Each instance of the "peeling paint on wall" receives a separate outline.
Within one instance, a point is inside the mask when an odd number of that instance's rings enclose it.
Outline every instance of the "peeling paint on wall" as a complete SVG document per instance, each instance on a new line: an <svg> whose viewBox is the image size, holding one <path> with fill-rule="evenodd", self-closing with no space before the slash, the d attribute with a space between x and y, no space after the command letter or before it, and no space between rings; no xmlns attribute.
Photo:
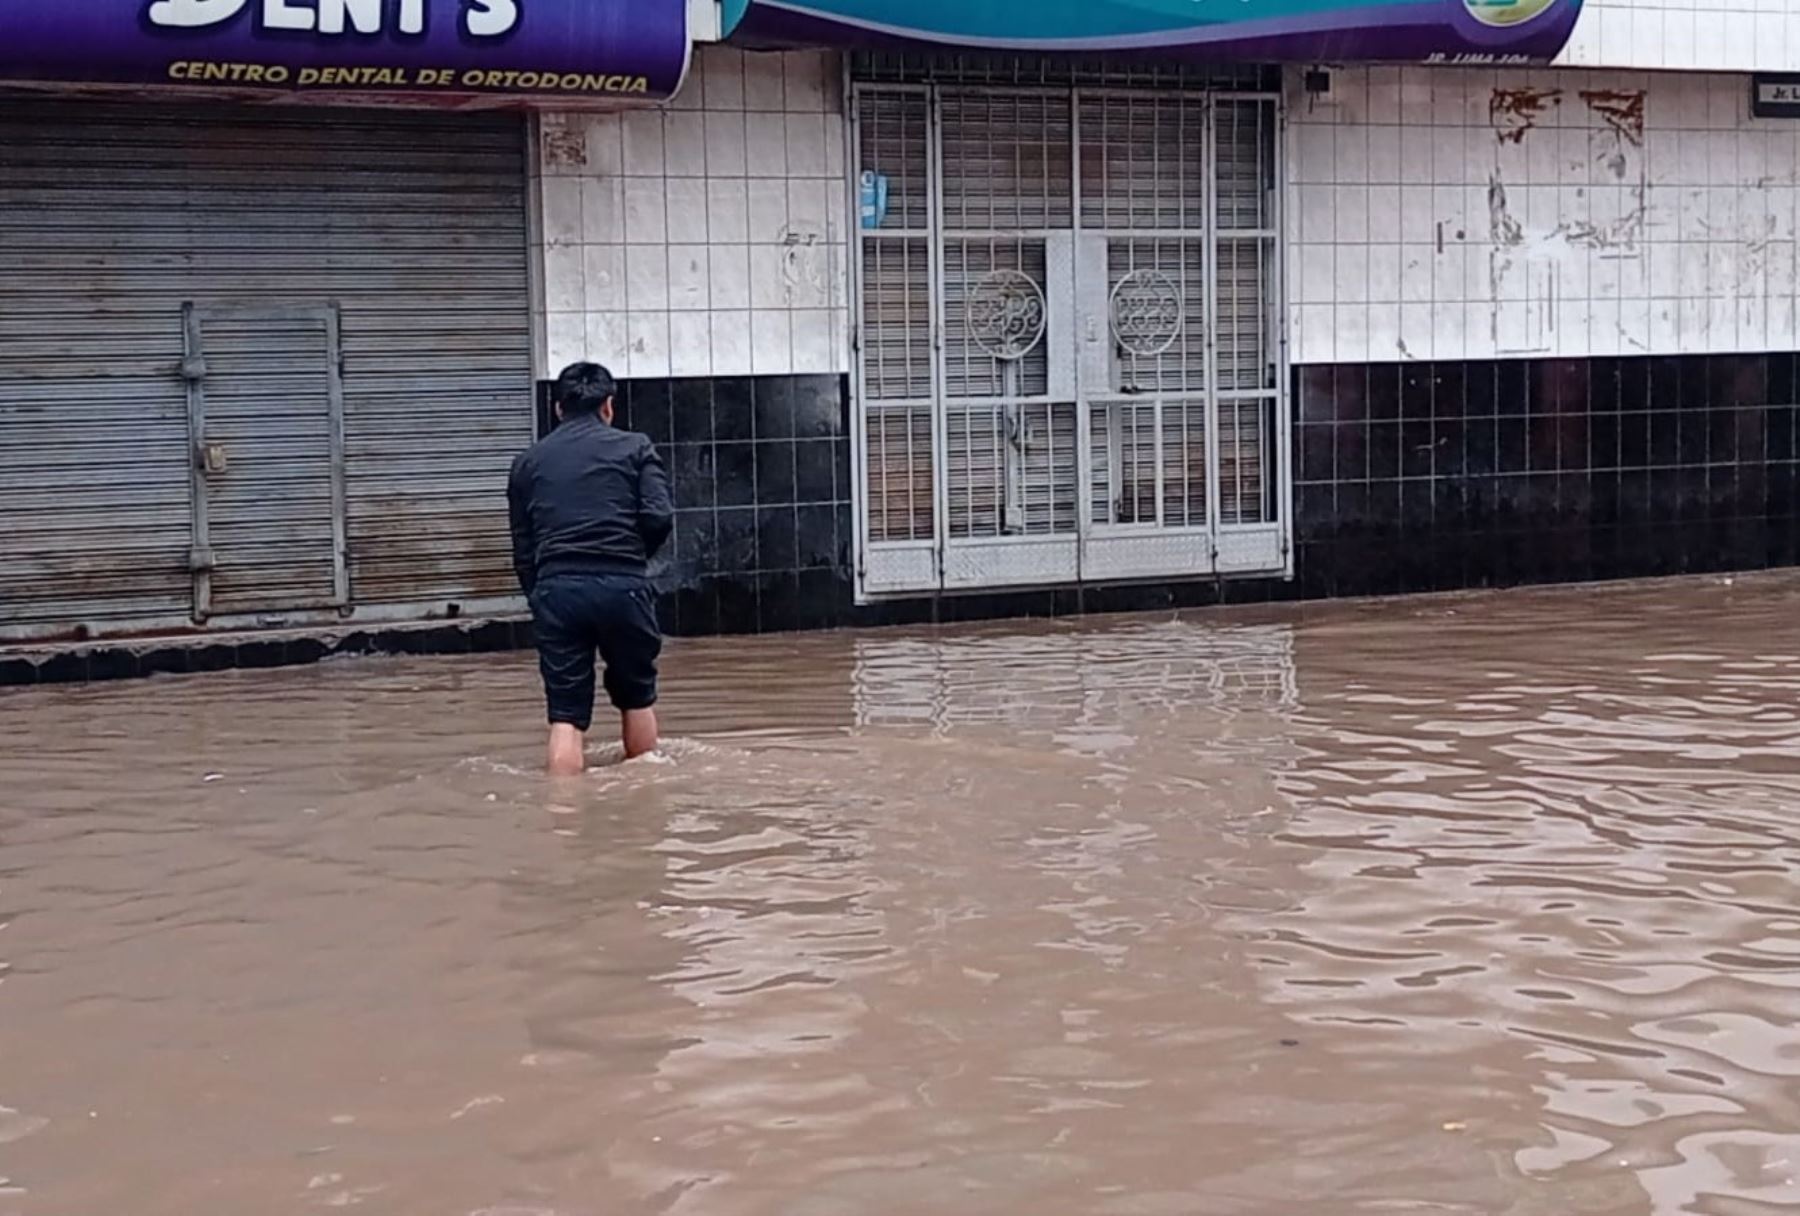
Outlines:
<svg viewBox="0 0 1800 1216"><path fill-rule="evenodd" d="M582 169L588 165L587 130L577 122L571 122L569 114L545 115L542 125L540 147L545 167L559 169Z"/></svg>
<svg viewBox="0 0 1800 1216"><path fill-rule="evenodd" d="M1598 116L1622 138L1640 147L1644 139L1646 92L1641 90L1583 90L1578 93L1579 98Z"/></svg>
<svg viewBox="0 0 1800 1216"><path fill-rule="evenodd" d="M1518 144L1523 142L1527 133L1538 125L1538 121L1548 110L1561 105L1563 92L1559 89L1523 87L1514 89L1497 88L1492 91L1489 106L1490 121L1500 142Z"/></svg>
<svg viewBox="0 0 1800 1216"><path fill-rule="evenodd" d="M1540 354L1554 350L1557 321L1557 270L1554 261L1544 258L1528 258L1517 267L1522 284L1518 293L1512 293L1514 305L1503 310L1497 307L1493 310L1496 353L1509 355Z"/></svg>
<svg viewBox="0 0 1800 1216"><path fill-rule="evenodd" d="M1558 226L1554 233L1562 236L1570 245L1594 250L1603 255L1609 254L1634 257L1638 255L1647 222L1647 209L1644 186L1640 184L1630 194L1634 204L1615 220L1599 224L1589 221L1569 221Z"/></svg>
<svg viewBox="0 0 1800 1216"><path fill-rule="evenodd" d="M1633 151L1643 147L1646 93L1642 90L1626 91L1606 91L1584 90L1578 96L1593 114L1601 120L1603 127L1595 133L1602 146L1595 160L1619 181L1626 178Z"/></svg>
<svg viewBox="0 0 1800 1216"><path fill-rule="evenodd" d="M1517 246L1523 242L1523 228L1519 221L1509 210L1506 187L1496 174L1489 177L1488 200L1490 219L1490 238L1496 246Z"/></svg>
<svg viewBox="0 0 1800 1216"><path fill-rule="evenodd" d="M796 296L803 292L820 299L827 288L824 260L823 234L817 231L784 227L780 234L783 248L780 265L781 281L788 302L791 306Z"/></svg>
<svg viewBox="0 0 1800 1216"><path fill-rule="evenodd" d="M1296 185L1296 210L1310 221L1293 229L1297 250L1310 270L1291 310L1299 363L1367 356L1430 359L1454 350L1492 355L1589 354L1791 348L1800 340L1800 155L1791 126L1745 119L1745 82L1737 77L1434 71L1372 68L1347 78L1345 97L1369 97L1359 113L1341 110L1313 132L1320 154ZM1332 225L1336 205L1366 196L1371 209L1366 238L1360 223ZM1341 275L1345 265L1369 267L1367 289ZM1357 157L1368 156L1367 186ZM1347 258L1343 247L1366 244Z"/></svg>
<svg viewBox="0 0 1800 1216"><path fill-rule="evenodd" d="M1591 160L1601 177L1627 187L1623 208L1599 208L1585 188L1576 188L1575 198L1586 200L1584 214L1532 230L1513 207L1506 178L1508 164L1515 173L1525 172L1522 160L1506 146L1524 145L1537 129L1545 112L1562 103L1559 90L1521 88L1493 90L1489 109L1499 145L1487 183L1488 233L1487 319L1496 350L1513 354L1542 352L1556 340L1559 283L1571 267L1570 258L1643 259L1649 218L1647 165L1643 154L1646 94L1644 90L1583 90L1576 94L1591 117L1587 138ZM1586 165L1576 160L1569 166L1585 175Z"/></svg>

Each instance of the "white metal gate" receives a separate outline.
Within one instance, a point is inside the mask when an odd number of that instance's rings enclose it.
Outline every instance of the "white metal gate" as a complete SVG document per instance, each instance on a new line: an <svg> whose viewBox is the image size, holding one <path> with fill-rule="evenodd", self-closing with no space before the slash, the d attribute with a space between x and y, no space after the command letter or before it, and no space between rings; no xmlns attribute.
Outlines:
<svg viewBox="0 0 1800 1216"><path fill-rule="evenodd" d="M1287 567L1284 422L1275 313L1277 273L1277 100L1270 95L1107 88L977 87L901 83L860 85L852 91L859 201L858 444L861 593L865 595L1282 570Z"/></svg>

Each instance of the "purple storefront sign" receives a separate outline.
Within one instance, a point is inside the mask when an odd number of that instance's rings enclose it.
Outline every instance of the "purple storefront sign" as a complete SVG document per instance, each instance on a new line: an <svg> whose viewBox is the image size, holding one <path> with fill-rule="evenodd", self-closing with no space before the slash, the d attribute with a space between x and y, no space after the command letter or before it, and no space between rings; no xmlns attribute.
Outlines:
<svg viewBox="0 0 1800 1216"><path fill-rule="evenodd" d="M376 100L413 105L536 104L552 106L663 100L677 92L687 68L690 48L686 0L0 0L0 83L33 86L102 86L332 101Z"/></svg>

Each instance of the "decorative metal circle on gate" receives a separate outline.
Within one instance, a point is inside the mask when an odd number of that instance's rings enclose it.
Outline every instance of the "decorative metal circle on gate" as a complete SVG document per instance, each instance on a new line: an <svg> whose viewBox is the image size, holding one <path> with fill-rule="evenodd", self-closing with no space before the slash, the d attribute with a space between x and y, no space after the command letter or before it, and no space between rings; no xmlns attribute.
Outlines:
<svg viewBox="0 0 1800 1216"><path fill-rule="evenodd" d="M1014 361L1022 358L1038 345L1045 331L1047 310L1043 290L1030 276L1019 270L997 269L982 275L971 284L967 294L966 321L969 338L980 349L999 360Z"/></svg>
<svg viewBox="0 0 1800 1216"><path fill-rule="evenodd" d="M1128 272L1113 288L1110 300L1110 325L1115 339L1125 353L1139 357L1154 357L1162 354L1175 344L1181 333L1183 322L1182 296L1179 286L1165 273L1150 268Z"/></svg>

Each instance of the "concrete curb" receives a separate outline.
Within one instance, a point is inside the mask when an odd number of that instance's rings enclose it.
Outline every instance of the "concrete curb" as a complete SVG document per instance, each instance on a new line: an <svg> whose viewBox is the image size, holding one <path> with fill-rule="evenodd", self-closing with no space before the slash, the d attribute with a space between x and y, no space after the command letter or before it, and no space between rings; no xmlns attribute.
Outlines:
<svg viewBox="0 0 1800 1216"><path fill-rule="evenodd" d="M60 647L32 646L0 647L0 687L121 680L165 674L182 674L306 665L337 655L407 655L488 653L530 648L530 620L521 617L470 621L409 623L348 629L325 628L222 634L173 635L87 643Z"/></svg>

